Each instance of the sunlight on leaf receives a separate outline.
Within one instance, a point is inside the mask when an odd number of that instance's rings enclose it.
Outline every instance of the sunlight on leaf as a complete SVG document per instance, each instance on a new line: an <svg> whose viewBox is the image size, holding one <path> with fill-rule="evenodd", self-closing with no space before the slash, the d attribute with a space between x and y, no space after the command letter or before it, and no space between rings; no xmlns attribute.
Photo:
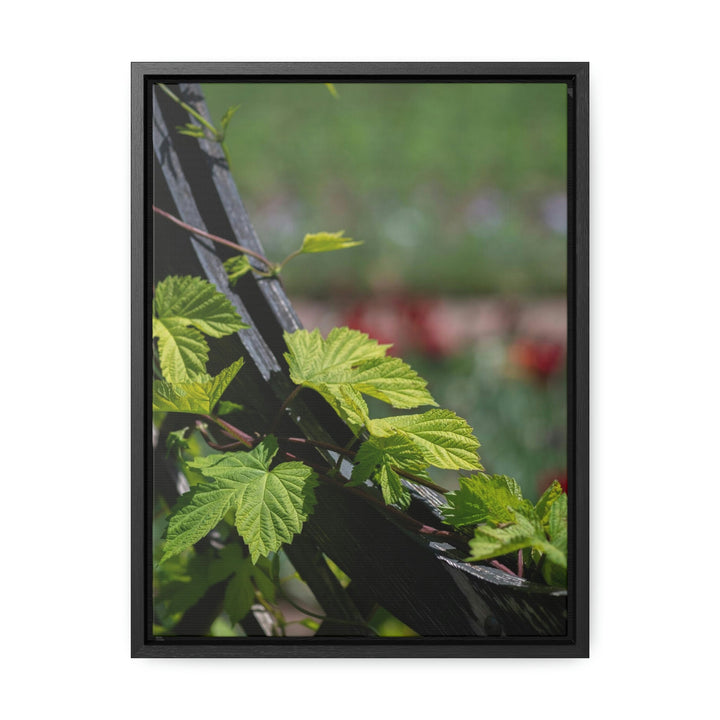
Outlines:
<svg viewBox="0 0 720 720"><path fill-rule="evenodd" d="M331 251L363 245L362 241L354 241L350 238L343 237L344 231L339 231L335 233L322 232L311 234L306 234L303 241L301 252L306 253L315 253Z"/></svg>
<svg viewBox="0 0 720 720"><path fill-rule="evenodd" d="M234 510L236 528L248 546L254 563L261 557L278 550L284 542L290 542L293 535L300 531L315 502L314 489L317 484L317 475L301 462L280 463L270 470L270 465L278 450L277 440L271 435L251 450L200 457L187 464L214 482L196 486L185 504L171 515L168 526L164 558L172 556L197 542L218 524L228 510Z"/></svg>
<svg viewBox="0 0 720 720"><path fill-rule="evenodd" d="M194 413L203 414L210 414L222 395L243 365L243 359L241 358L234 363L220 372L217 376L203 375L198 375L195 380L172 384L162 381L153 381L153 411Z"/></svg>

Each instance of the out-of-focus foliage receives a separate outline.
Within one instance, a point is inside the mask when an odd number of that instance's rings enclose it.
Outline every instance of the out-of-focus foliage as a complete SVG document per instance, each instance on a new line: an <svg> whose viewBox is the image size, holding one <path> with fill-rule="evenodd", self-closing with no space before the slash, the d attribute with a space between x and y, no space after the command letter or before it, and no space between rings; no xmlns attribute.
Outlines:
<svg viewBox="0 0 720 720"><path fill-rule="evenodd" d="M328 227L343 227L364 244L350 256L313 258L312 272L302 272L302 261L284 279L289 291L319 296L393 286L444 293L515 292L565 292L566 87L558 84L337 84L339 98L332 97L322 84L279 84L208 84L203 87L212 117L218 120L228 106L242 103L225 138L237 186L269 256L282 256L293 251L304 234Z"/></svg>

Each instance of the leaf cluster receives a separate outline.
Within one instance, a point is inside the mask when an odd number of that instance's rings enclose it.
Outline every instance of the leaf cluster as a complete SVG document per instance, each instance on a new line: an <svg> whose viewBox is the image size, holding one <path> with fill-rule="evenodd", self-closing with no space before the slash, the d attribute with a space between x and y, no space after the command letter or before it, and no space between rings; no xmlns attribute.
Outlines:
<svg viewBox="0 0 720 720"><path fill-rule="evenodd" d="M385 355L390 345L382 345L365 334L348 328L334 328L324 340L317 329L311 332L304 330L284 334L288 350L285 356L293 382L319 392L358 437L363 430L370 436L359 447L351 479L354 484L360 484L369 479L380 487L386 503L407 507L411 499L401 480L402 475L429 480L426 471L430 465L452 469L482 469L477 452L479 444L467 423L449 410L434 409L420 414L411 414L371 420L364 396L374 397L396 408L405 409L437 404L427 389L427 382L401 359Z"/></svg>
<svg viewBox="0 0 720 720"><path fill-rule="evenodd" d="M153 384L153 410L159 412L184 412L205 414L210 413L243 364L242 357L214 377L206 373L209 349L205 336L219 338L249 327L242 320L228 299L211 284L200 278L170 276L157 285L153 306L153 337L157 339L157 348L162 379L157 379Z"/></svg>
<svg viewBox="0 0 720 720"><path fill-rule="evenodd" d="M390 345L382 345L365 334L346 328L334 328L324 340L319 331L300 330L283 334L289 351L285 355L293 383L318 391L344 421L357 433L369 422L368 407L362 395L373 397L399 408L409 408L437 404L427 390L427 382L399 358L390 357L385 354Z"/></svg>
<svg viewBox="0 0 720 720"><path fill-rule="evenodd" d="M481 473L471 477L460 479L460 490L447 494L447 505L442 508L444 520L458 529L475 525L468 561L487 560L522 550L525 564L540 568L545 581L552 585L565 585L567 581L567 498L558 482L554 481L535 505L523 497L519 485L511 478L499 475L489 476Z"/></svg>
<svg viewBox="0 0 720 720"><path fill-rule="evenodd" d="M284 335L287 348L285 355L292 381L321 395L352 430L360 444L353 456L352 485L375 484L380 488L384 501L403 509L411 502L406 481L429 484L429 467L476 472L460 479L460 490L448 494L442 517L449 525L462 530L473 528L468 561L481 561L521 551L527 565L537 566L548 583L564 584L567 565L567 498L555 482L535 506L523 497L518 483L505 476L484 474L478 453L479 443L467 422L451 411L435 407L418 412L371 419L366 398L372 397L401 410L437 405L422 378L401 359L387 355L388 347L362 333L348 328L334 328L324 339L318 330L298 330ZM234 525L249 550L249 562L253 565L281 548L298 534L314 508L318 473L300 461L277 462L278 440L269 434L248 450L194 456L184 467L201 478L178 502L169 519L162 561L185 552L224 520ZM245 326L228 301L211 286L198 278L169 278L158 286L154 308L154 327L164 379L154 384L154 410L210 414L243 363L241 358L213 378L204 372L208 349L202 334L217 337ZM234 600L236 609L247 605L239 590L250 570L238 570ZM309 242L327 243L327 237ZM341 241L340 233L330 241Z"/></svg>

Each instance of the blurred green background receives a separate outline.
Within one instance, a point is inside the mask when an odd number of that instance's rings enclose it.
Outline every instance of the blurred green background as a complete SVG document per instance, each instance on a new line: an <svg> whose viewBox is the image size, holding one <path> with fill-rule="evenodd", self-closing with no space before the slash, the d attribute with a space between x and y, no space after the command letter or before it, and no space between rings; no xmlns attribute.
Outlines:
<svg viewBox="0 0 720 720"><path fill-rule="evenodd" d="M228 105L241 105L228 130L227 143L238 188L267 252L273 257L286 256L308 232L345 229L348 235L366 243L348 259L329 255L302 259L305 269L286 276L287 291L325 297L334 290L373 291L378 285L401 282L409 289L441 293L565 293L566 92L565 85L531 84L359 84L337 85L338 100L321 84L276 84L204 85L209 111L218 122Z"/></svg>
<svg viewBox="0 0 720 720"><path fill-rule="evenodd" d="M467 418L482 444L481 455L486 470L514 476L531 499L554 477L564 478L566 462L565 302L566 280L566 86L558 84L377 84L336 84L337 98L322 83L209 84L202 86L216 127L228 106L240 105L226 136L233 173L242 198L268 256L278 261L299 246L305 233L340 230L365 244L343 252L300 256L283 271L284 285L306 328L351 325L395 346L395 350L427 379L438 402ZM436 480L456 488L454 476L438 474ZM393 412L380 405L372 407L376 414Z"/></svg>

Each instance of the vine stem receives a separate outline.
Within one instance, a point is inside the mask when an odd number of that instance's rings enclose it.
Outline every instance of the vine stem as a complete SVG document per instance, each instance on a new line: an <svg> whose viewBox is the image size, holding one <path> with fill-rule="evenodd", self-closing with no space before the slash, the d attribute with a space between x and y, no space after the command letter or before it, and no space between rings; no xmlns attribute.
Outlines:
<svg viewBox="0 0 720 720"><path fill-rule="evenodd" d="M225 452L235 450L241 447L246 448L247 446L244 441L236 441L228 444L222 445L216 442L209 432L206 425L199 420L196 420L196 428L202 435L208 446L216 450ZM227 430L222 432L227 434Z"/></svg>
<svg viewBox="0 0 720 720"><path fill-rule="evenodd" d="M164 84L158 82L158 86L172 99L176 102L193 117L199 121L202 125L212 133L216 140L219 136L219 134L215 127L209 122L199 113L189 105L183 101Z"/></svg>
<svg viewBox="0 0 720 720"><path fill-rule="evenodd" d="M450 492L449 490L431 481L426 480L418 476L398 468L393 468L398 474L415 483L426 487L442 494Z"/></svg>
<svg viewBox="0 0 720 720"><path fill-rule="evenodd" d="M278 587L281 597L284 600L294 608L305 615L327 622L350 625L357 627L360 623L357 621L348 620L327 615L322 615L308 610L304 608L291 599L287 593L280 587ZM366 623L362 623L362 626L372 631L372 628ZM290 621L294 623L299 621Z"/></svg>
<svg viewBox="0 0 720 720"><path fill-rule="evenodd" d="M282 436L278 436L278 439L298 444L307 444L312 446L331 450L345 456L352 457L356 456L356 452L330 443L297 437Z"/></svg>
<svg viewBox="0 0 720 720"><path fill-rule="evenodd" d="M273 276L275 269L272 263L262 255L253 251L250 249L218 236L207 232L186 223L164 210L154 205L152 207L153 212L169 220L180 227L189 231L196 235L210 240L216 243L221 244L253 257L264 263L268 267L270 271L266 276Z"/></svg>
<svg viewBox="0 0 720 720"><path fill-rule="evenodd" d="M278 272L291 260L298 256L302 254L303 252L302 248L301 248L289 254L283 261L278 264L277 269Z"/></svg>
<svg viewBox="0 0 720 720"><path fill-rule="evenodd" d="M490 564L494 567L503 571L513 576L518 576L511 569L496 560L490 560Z"/></svg>
<svg viewBox="0 0 720 720"><path fill-rule="evenodd" d="M211 415L202 415L200 416L216 424L228 433L230 436L235 438L248 448L254 448L254 443L253 438L249 435L235 427L226 421Z"/></svg>
<svg viewBox="0 0 720 720"><path fill-rule="evenodd" d="M274 619L279 631L280 636L286 636L285 629L286 621L284 615L280 609L273 606L269 601L265 599L262 593L256 588L255 591L255 595L256 599Z"/></svg>
<svg viewBox="0 0 720 720"><path fill-rule="evenodd" d="M294 437L280 437L280 439L299 444L308 444L313 446L331 450L341 455L353 458L358 454L354 451L329 443L302 438ZM443 494L450 492L446 488L413 474L399 468L393 467L393 470L407 479Z"/></svg>
<svg viewBox="0 0 720 720"><path fill-rule="evenodd" d="M275 429L279 424L286 409L292 401L299 393L302 388L302 385L297 385L291 393L290 393L281 406L272 424L268 433L273 433Z"/></svg>
<svg viewBox="0 0 720 720"><path fill-rule="evenodd" d="M228 148L225 139L225 135L227 124L220 132L205 118L193 108L182 100L163 83L158 83L159 88L191 115L194 118L200 122L212 135L212 139L216 142L220 144L227 162L228 169L230 169L230 158Z"/></svg>

